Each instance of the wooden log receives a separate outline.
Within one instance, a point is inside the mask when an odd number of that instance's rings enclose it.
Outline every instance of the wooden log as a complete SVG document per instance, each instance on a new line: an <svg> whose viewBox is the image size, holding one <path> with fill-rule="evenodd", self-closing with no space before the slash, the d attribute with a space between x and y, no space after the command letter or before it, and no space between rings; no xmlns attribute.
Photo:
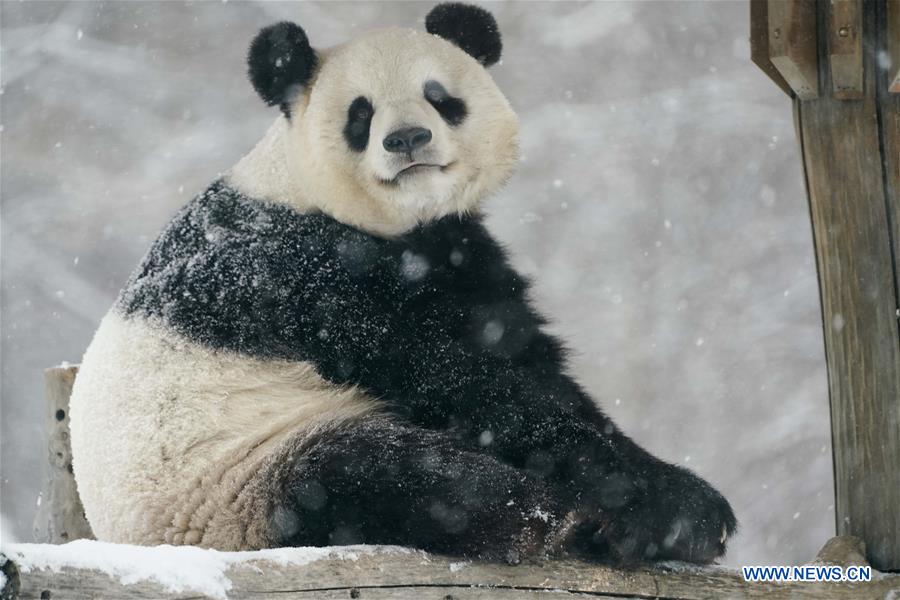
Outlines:
<svg viewBox="0 0 900 600"><path fill-rule="evenodd" d="M558 598L562 591L568 597L613 598L632 597L694 600L728 598L810 599L834 600L850 598L883 599L900 592L900 575L879 574L873 570L871 582L745 582L740 572L720 567L702 567L677 564L622 569L568 560L514 566L480 562L460 563L455 559L418 552L374 552L360 554L352 559L326 556L300 566L263 560L250 560L231 565L224 573L227 580L222 592L229 598L257 598L302 599L309 598L410 599L470 599L531 600L537 598ZM184 589L176 593L156 582L144 578L125 585L116 577L99 570L60 565L58 572L46 567L20 569L18 599L63 598L69 600L207 598L201 591ZM845 550L858 547L846 541L832 545L838 549L834 559L825 563L846 562ZM28 558L19 554L18 559L27 564ZM10 556L15 560L17 550L13 549Z"/></svg>
<svg viewBox="0 0 900 600"><path fill-rule="evenodd" d="M862 33L862 0L831 0L829 6L828 25L829 62L831 71L832 87L835 98L846 100L863 98Z"/></svg>
<svg viewBox="0 0 900 600"><path fill-rule="evenodd" d="M815 6L815 0L768 0L768 38L770 59L798 98L805 100L813 99L819 96L817 67Z"/></svg>
<svg viewBox="0 0 900 600"><path fill-rule="evenodd" d="M92 532L84 514L84 510L79 497L72 468L72 456L69 433L69 399L77 372L78 366L62 366L46 369L44 373L46 411L46 429L48 433L48 458L38 510L33 525L35 541L57 544L83 538L93 539Z"/></svg>
<svg viewBox="0 0 900 600"><path fill-rule="evenodd" d="M837 533L860 536L865 541L869 562L880 570L900 570L900 355L900 328L898 324L898 284L897 210L897 104L887 102L886 78L878 75L879 43L883 36L885 0L863 3L863 32L872 39L863 44L863 99L846 103L831 97L794 101L811 215L821 296L831 409L836 499ZM819 40L820 75L827 90L831 86L827 44ZM820 24L827 16L819 11Z"/></svg>

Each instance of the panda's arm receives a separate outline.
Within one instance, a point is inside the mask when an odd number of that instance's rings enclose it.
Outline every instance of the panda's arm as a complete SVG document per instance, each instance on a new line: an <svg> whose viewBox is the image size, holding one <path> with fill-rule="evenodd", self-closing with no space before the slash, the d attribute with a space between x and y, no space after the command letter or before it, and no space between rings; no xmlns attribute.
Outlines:
<svg viewBox="0 0 900 600"><path fill-rule="evenodd" d="M544 321L527 301L527 281L509 265L504 251L477 220L439 224L408 239L392 253L401 263L393 266L387 252L382 253L383 264L361 281L339 284L335 278L322 288L332 300L324 304L335 307L321 313L328 339L314 340L316 363L327 378L361 385L413 423L435 429L452 428L471 444L519 466L539 466L554 480L571 483L572 492L583 496L589 471L645 470L661 463L622 434L566 371L563 344L542 330ZM409 262L428 266L427 274L417 273L408 282L402 277L392 280L389 273L408 271Z"/></svg>
<svg viewBox="0 0 900 600"><path fill-rule="evenodd" d="M625 436L566 372L559 343L540 329L540 322L527 306L505 308L506 315L519 311L517 328L527 330L527 341L518 340L505 347L496 339L496 328L502 327L496 318L482 327L483 305L467 305L466 299L447 295L419 314L405 312L409 324L419 332L408 336L402 364L395 366L394 388L384 394L402 415L420 425L435 428L452 427L471 444L519 466L536 469L547 477L564 485L568 491L584 500L596 491L592 483L613 472L648 472L664 465ZM489 339L485 340L484 327L488 328ZM461 328L458 323L476 323Z"/></svg>

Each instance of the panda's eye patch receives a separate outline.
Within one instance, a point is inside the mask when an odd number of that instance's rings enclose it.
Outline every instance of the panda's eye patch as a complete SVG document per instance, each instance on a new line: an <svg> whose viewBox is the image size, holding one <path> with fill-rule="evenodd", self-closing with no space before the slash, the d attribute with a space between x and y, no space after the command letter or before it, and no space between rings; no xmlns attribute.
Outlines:
<svg viewBox="0 0 900 600"><path fill-rule="evenodd" d="M347 120L344 130L344 136L351 149L357 152L361 152L365 150L368 143L371 120L374 114L374 109L369 100L361 96L353 100L348 109Z"/></svg>
<svg viewBox="0 0 900 600"><path fill-rule="evenodd" d="M455 126L461 124L467 115L467 110L465 102L462 99L451 96L439 82L432 80L425 83L424 88L424 98L435 108L448 124Z"/></svg>

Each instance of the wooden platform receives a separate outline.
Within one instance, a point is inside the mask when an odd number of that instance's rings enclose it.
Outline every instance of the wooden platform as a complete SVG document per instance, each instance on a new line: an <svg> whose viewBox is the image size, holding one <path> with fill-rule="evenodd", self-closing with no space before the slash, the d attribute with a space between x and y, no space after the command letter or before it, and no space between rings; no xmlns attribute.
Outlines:
<svg viewBox="0 0 900 600"><path fill-rule="evenodd" d="M287 564L283 561L249 559L223 568L219 592L184 588L178 591L146 578L125 584L129 574L103 572L95 568L79 568L62 565L35 568L33 560L13 546L4 569L8 579L0 596L1 600L50 599L82 600L93 599L173 599L222 598L333 599L463 600L478 599L521 600L540 598L628 598L696 599L743 598L807 599L900 599L900 574L874 573L870 583L747 583L738 571L721 567L699 567L680 564L669 564L625 570L573 561L552 561L514 566L462 561L417 551L373 550L365 552L343 552L336 548L336 556L321 555L304 564ZM858 538L835 538L828 543L813 564L866 564ZM17 562L27 566L18 570Z"/></svg>

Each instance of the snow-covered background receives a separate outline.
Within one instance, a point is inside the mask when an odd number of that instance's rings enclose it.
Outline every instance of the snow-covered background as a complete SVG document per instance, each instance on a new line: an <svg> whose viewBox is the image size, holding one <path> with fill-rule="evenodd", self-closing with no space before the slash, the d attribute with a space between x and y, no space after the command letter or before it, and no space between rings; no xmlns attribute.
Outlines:
<svg viewBox="0 0 900 600"><path fill-rule="evenodd" d="M575 351L573 372L625 429L653 452L696 470L726 493L742 524L727 559L728 564L799 562L811 558L833 530L832 481L825 368L812 243L789 99L749 61L748 2L489 3L504 33L504 59L492 72L522 118L524 161L510 185L488 204L491 228L513 251L517 265L536 279L536 301ZM244 75L245 48L258 28L285 18L302 24L315 46L331 46L370 28L389 25L419 26L431 3L362 3L2 2L2 163L2 440L0 470L3 539L29 540L45 453L41 369L63 361L77 362L124 280L174 211L252 146L275 116L256 97Z"/></svg>

